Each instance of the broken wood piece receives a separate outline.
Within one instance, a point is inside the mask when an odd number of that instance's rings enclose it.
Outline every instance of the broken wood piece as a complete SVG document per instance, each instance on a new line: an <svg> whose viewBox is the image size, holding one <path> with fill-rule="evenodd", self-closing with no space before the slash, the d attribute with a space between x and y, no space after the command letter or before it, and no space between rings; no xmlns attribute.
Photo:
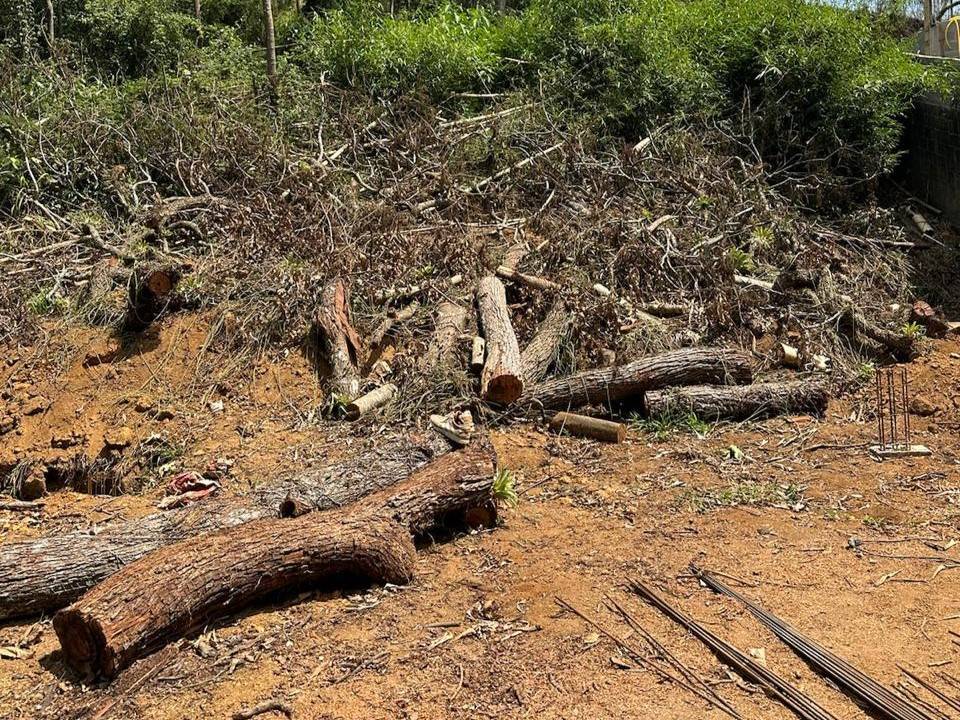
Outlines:
<svg viewBox="0 0 960 720"><path fill-rule="evenodd" d="M665 318L676 317L684 315L688 312L687 306L679 303L653 302L641 303L632 306L637 310L659 318Z"/></svg>
<svg viewBox="0 0 960 720"><path fill-rule="evenodd" d="M203 533L208 533L276 515L283 502L289 501L305 512L343 506L402 481L412 472L452 449L447 440L433 432L423 436L412 435L358 449L352 457L317 468L300 470L291 480L269 480L239 499L220 498L169 511L154 513L138 519L97 525L98 532L80 531L59 533L43 538L0 542L0 619L30 615L63 607L126 565L160 548Z"/></svg>
<svg viewBox="0 0 960 720"><path fill-rule="evenodd" d="M912 305L911 310L911 321L915 322L921 325L925 328L927 336L934 338L944 338L950 331L949 323L931 306L926 301L917 299Z"/></svg>
<svg viewBox="0 0 960 720"><path fill-rule="evenodd" d="M329 383L331 391L347 401L352 400L358 393L360 384L359 369L363 353L363 346L359 336L352 325L348 286L342 278L334 278L324 288L314 322L320 353L329 365L330 375Z"/></svg>
<svg viewBox="0 0 960 720"><path fill-rule="evenodd" d="M733 275L736 284L740 285L757 287L768 291L772 291L774 287L774 283L772 282L738 274Z"/></svg>
<svg viewBox="0 0 960 720"><path fill-rule="evenodd" d="M532 288L545 291L558 291L561 287L558 283L539 277L522 273L505 265L499 265L496 270L496 274L502 278L518 282Z"/></svg>
<svg viewBox="0 0 960 720"><path fill-rule="evenodd" d="M0 499L0 510L7 511L14 511L16 512L37 510L43 508L45 504L43 501L28 501L12 499Z"/></svg>
<svg viewBox="0 0 960 720"><path fill-rule="evenodd" d="M762 383L738 386L695 386L649 391L644 395L644 411L646 416L652 418L668 418L693 413L700 420L706 421L758 419L778 415L804 413L823 416L827 409L829 394L826 384L809 381L790 381Z"/></svg>
<svg viewBox="0 0 960 720"><path fill-rule="evenodd" d="M390 402L397 393L397 386L391 383L388 383L377 388L354 400L346 406L346 418L351 421L355 421L373 410L378 408Z"/></svg>
<svg viewBox="0 0 960 720"><path fill-rule="evenodd" d="M67 664L80 672L110 678L134 661L167 642L239 611L272 592L314 586L318 583L348 575L376 583L406 584L412 577L416 554L413 540L448 520L490 500L497 457L488 439L480 437L464 449L444 455L394 487L374 493L355 505L291 518L264 519L167 546L134 562L85 594L75 604L57 613L53 623Z"/></svg>
<svg viewBox="0 0 960 720"><path fill-rule="evenodd" d="M475 336L471 342L471 359L470 364L471 372L478 375L482 370L484 364L485 352L485 341L483 337Z"/></svg>
<svg viewBox="0 0 960 720"><path fill-rule="evenodd" d="M543 321L539 326L534 336L521 355L521 364L524 380L531 385L541 381L546 375L558 356L561 344L567 335L572 321L571 316L562 300L557 299L551 307Z"/></svg>
<svg viewBox="0 0 960 720"><path fill-rule="evenodd" d="M232 716L232 720L249 720L260 715L273 712L280 713L289 719L292 718L293 714L289 706L277 700L269 700L261 703L248 709L235 712Z"/></svg>
<svg viewBox="0 0 960 720"><path fill-rule="evenodd" d="M800 367L800 360L799 351L797 348L785 343L780 343L780 361L783 366L796 369Z"/></svg>
<svg viewBox="0 0 960 720"><path fill-rule="evenodd" d="M933 227L921 213L910 207L909 212L911 219L916 226L919 232L923 235L932 235L934 231Z"/></svg>
<svg viewBox="0 0 960 720"><path fill-rule="evenodd" d="M420 306L419 302L414 301L406 306L397 310L389 312L376 328L369 338L368 345L371 349L379 347L396 325L406 322L413 318Z"/></svg>
<svg viewBox="0 0 960 720"><path fill-rule="evenodd" d="M574 436L584 437L610 443L622 443L626 437L626 426L620 423L567 412L558 412L549 420L549 426L552 431L559 433L565 431Z"/></svg>
<svg viewBox="0 0 960 720"><path fill-rule="evenodd" d="M480 280L477 290L477 301L481 326L486 342L486 359L481 375L481 397L486 401L507 406L517 400L523 392L524 384L521 356L517 339L511 323L503 283L494 276L486 276Z"/></svg>
<svg viewBox="0 0 960 720"><path fill-rule="evenodd" d="M456 365L457 343L467 324L467 310L463 306L449 302L443 302L438 306L434 324L434 331L425 353L420 362L421 372L428 373L436 370L449 369Z"/></svg>
<svg viewBox="0 0 960 720"><path fill-rule="evenodd" d="M518 401L521 405L545 409L568 409L593 404L609 407L613 404L633 398L639 399L644 392L672 386L698 384L732 384L749 383L752 379L752 357L743 351L721 348L685 348L641 359L625 365L589 370L568 377L549 380L528 389Z"/></svg>

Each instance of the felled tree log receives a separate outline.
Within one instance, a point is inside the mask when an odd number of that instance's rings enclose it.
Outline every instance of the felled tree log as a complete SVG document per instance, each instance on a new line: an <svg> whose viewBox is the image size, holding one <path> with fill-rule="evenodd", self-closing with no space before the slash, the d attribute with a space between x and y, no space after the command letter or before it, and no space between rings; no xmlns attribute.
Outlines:
<svg viewBox="0 0 960 720"><path fill-rule="evenodd" d="M352 325L349 297L349 289L343 278L335 278L324 287L314 323L320 354L329 365L330 375L329 385L332 392L351 400L358 394L360 382L358 372L363 352L362 341Z"/></svg>
<svg viewBox="0 0 960 720"><path fill-rule="evenodd" d="M521 363L524 380L530 384L536 384L542 380L557 357L561 343L566 336L571 323L571 317L562 300L557 300L552 306L545 318L538 328L534 336L521 355Z"/></svg>
<svg viewBox="0 0 960 720"><path fill-rule="evenodd" d="M458 339L465 329L467 324L467 311L464 307L454 303L445 302L438 305L434 326L434 331L426 351L420 363L421 370L425 373L438 369L449 368L455 365Z"/></svg>
<svg viewBox="0 0 960 720"><path fill-rule="evenodd" d="M346 416L348 420L354 421L391 401L397 392L397 386L391 383L380 386L356 399L347 405L346 410Z"/></svg>
<svg viewBox="0 0 960 720"><path fill-rule="evenodd" d="M125 568L83 596L78 602L56 614L53 623L67 663L81 672L110 678L139 657L218 618L231 615L278 590L292 590L343 577L358 577L374 583L406 583L412 578L416 552L412 540L453 516L486 502L490 497L497 458L488 440L478 439L465 449L445 455L396 486L374 494L348 508L308 514L296 518L262 520L162 548Z"/></svg>
<svg viewBox="0 0 960 720"><path fill-rule="evenodd" d="M124 566L159 548L198 535L277 515L280 504L290 502L305 511L340 507L405 479L412 472L450 450L450 444L436 433L423 437L407 437L370 448L347 460L301 473L292 479L268 484L243 497L228 499L215 497L184 508L155 513L136 520L116 522L108 525L95 535L88 532L63 533L39 539L0 543L0 619L28 615L63 607Z"/></svg>
<svg viewBox="0 0 960 720"><path fill-rule="evenodd" d="M128 302L126 315L123 322L124 329L138 331L147 327L163 312L173 299L173 294L181 276L181 269L169 263L154 263L140 266L134 269L129 278L127 286L128 292Z"/></svg>
<svg viewBox="0 0 960 720"><path fill-rule="evenodd" d="M623 442L626 436L626 428L624 424L597 418L566 412L558 412L549 420L549 428L556 433L565 432L575 436L584 437L605 442L618 443Z"/></svg>
<svg viewBox="0 0 960 720"><path fill-rule="evenodd" d="M486 359L481 375L481 397L486 401L508 406L523 393L524 383L521 356L517 339L511 323L503 285L499 279L493 276L486 276L479 281L477 292L477 298L480 320L486 343Z"/></svg>
<svg viewBox="0 0 960 720"><path fill-rule="evenodd" d="M749 354L738 350L718 348L688 348L664 353L635 361L625 365L590 370L563 378L553 379L530 388L519 400L519 404L548 409L575 408L590 404L607 406L632 398L639 398L645 392L665 387L696 384L726 384L749 383L752 379L752 360Z"/></svg>
<svg viewBox="0 0 960 720"><path fill-rule="evenodd" d="M737 386L693 386L645 392L644 411L649 418L661 418L690 413L705 421L757 419L783 414L808 413L821 416L826 412L829 396L827 386L822 383L803 381L789 381Z"/></svg>

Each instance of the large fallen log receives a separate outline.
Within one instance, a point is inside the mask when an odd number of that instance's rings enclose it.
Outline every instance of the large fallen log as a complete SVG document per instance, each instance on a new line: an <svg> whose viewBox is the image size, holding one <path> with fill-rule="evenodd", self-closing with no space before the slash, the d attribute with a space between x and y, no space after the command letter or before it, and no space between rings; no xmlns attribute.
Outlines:
<svg viewBox="0 0 960 720"><path fill-rule="evenodd" d="M828 387L823 383L807 381L787 381L738 386L720 386L706 385L664 389L645 392L644 410L646 417L663 418L692 413L703 421L758 419L782 414L799 413L810 413L821 417L826 411L829 398Z"/></svg>
<svg viewBox="0 0 960 720"><path fill-rule="evenodd" d="M348 402L356 397L360 387L359 368L362 359L363 349L362 342L352 325L349 297L349 289L343 278L335 278L324 287L314 321L320 355L328 363L330 372L329 383L330 390L343 398Z"/></svg>
<svg viewBox="0 0 960 720"><path fill-rule="evenodd" d="M508 406L523 393L524 383L521 356L517 339L511 323L504 287L500 280L492 275L480 279L477 290L477 301L481 325L486 343L486 359L481 375L481 397L486 401Z"/></svg>
<svg viewBox="0 0 960 720"><path fill-rule="evenodd" d="M535 384L543 380L558 354L560 346L568 331L571 323L571 317L563 301L558 299L552 306L545 318L538 328L534 336L521 355L521 363L524 380L529 384Z"/></svg>
<svg viewBox="0 0 960 720"><path fill-rule="evenodd" d="M699 384L728 384L749 383L752 379L752 360L749 354L738 350L718 348L691 348L667 352L624 365L590 370L563 378L554 379L532 387L518 400L518 404L546 409L569 409L591 404L607 406L633 398L639 399L644 392L666 387Z"/></svg>
<svg viewBox="0 0 960 720"><path fill-rule="evenodd" d="M450 450L450 444L436 433L422 437L407 437L374 446L344 461L304 472L291 479L267 484L242 497L228 499L215 497L184 508L151 514L137 520L114 522L92 534L88 532L63 533L38 539L0 543L0 619L36 614L65 606L126 565L161 547L198 535L277 515L279 506L285 501L299 508L320 510L343 506L407 478L410 473Z"/></svg>
<svg viewBox="0 0 960 720"><path fill-rule="evenodd" d="M79 672L110 678L139 657L218 618L231 615L274 592L303 588L345 577L375 582L407 583L412 577L416 551L412 541L452 516L489 502L497 459L491 444L483 437L459 452L449 453L421 469L396 486L378 492L348 508L306 514L296 518L261 520L162 548L119 571L54 617L54 626L67 662Z"/></svg>

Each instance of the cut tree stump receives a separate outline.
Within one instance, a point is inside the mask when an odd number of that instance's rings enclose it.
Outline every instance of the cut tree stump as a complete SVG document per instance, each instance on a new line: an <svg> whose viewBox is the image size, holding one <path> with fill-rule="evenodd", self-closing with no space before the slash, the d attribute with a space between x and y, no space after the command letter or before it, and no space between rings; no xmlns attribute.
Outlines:
<svg viewBox="0 0 960 720"><path fill-rule="evenodd" d="M43 538L0 543L0 619L30 615L63 607L126 565L157 549L203 533L208 533L264 518L275 517L282 503L287 502L297 506L302 512L340 507L405 479L414 471L449 451L451 445L437 433L424 436L404 437L371 447L344 461L302 472L292 479L269 483L240 498L214 498L179 509L155 513L136 520L116 522L101 527L98 533L80 532L63 533Z"/></svg>
<svg viewBox="0 0 960 720"><path fill-rule="evenodd" d="M521 365L524 379L526 383L533 385L544 379L557 357L561 343L568 333L572 320L571 316L562 300L558 299L552 306L544 320L539 326L534 336L521 355Z"/></svg>
<svg viewBox="0 0 960 720"><path fill-rule="evenodd" d="M566 432L571 435L593 439L605 442L620 443L626 439L626 428L624 424L577 414L564 412L558 412L549 420L549 428L556 433Z"/></svg>
<svg viewBox="0 0 960 720"><path fill-rule="evenodd" d="M412 539L490 499L496 466L496 455L487 438L479 438L463 450L449 453L414 473L402 483L374 494L350 507L307 514L296 518L261 520L164 547L121 570L55 616L53 624L66 661L80 673L111 678L138 658L165 644L220 618L234 614L277 590L290 591L348 577L379 583L406 584L412 577L416 554Z"/></svg>
<svg viewBox="0 0 960 720"><path fill-rule="evenodd" d="M819 416L825 415L829 399L828 387L822 383L806 381L789 381L737 386L694 386L645 392L644 409L646 416L653 418L664 418L682 414L693 413L700 419L705 421L758 419L782 414L809 413Z"/></svg>
<svg viewBox="0 0 960 720"><path fill-rule="evenodd" d="M426 351L420 363L421 371L427 373L437 370L455 367L459 338L466 328L468 318L467 311L463 306L449 302L443 302L438 306L434 326L434 331Z"/></svg>
<svg viewBox="0 0 960 720"><path fill-rule="evenodd" d="M358 393L360 382L358 369L362 360L363 346L359 336L352 326L348 286L342 278L335 278L324 287L314 323L320 354L328 364L330 373L329 386L331 391L347 401L354 399Z"/></svg>
<svg viewBox="0 0 960 720"><path fill-rule="evenodd" d="M486 343L486 359L481 376L481 397L486 401L502 405L509 405L519 398L523 392L524 384L521 356L517 339L511 323L503 283L494 276L486 276L479 281L477 292L477 301L481 325Z"/></svg>
<svg viewBox="0 0 960 720"><path fill-rule="evenodd" d="M689 348L664 353L635 361L625 365L589 370L567 377L550 380L530 388L519 400L517 404L545 409L560 409L575 408L593 404L607 407L632 398L639 399L644 392L672 386L699 384L732 384L749 383L752 379L752 359L749 353L737 350L720 348Z"/></svg>

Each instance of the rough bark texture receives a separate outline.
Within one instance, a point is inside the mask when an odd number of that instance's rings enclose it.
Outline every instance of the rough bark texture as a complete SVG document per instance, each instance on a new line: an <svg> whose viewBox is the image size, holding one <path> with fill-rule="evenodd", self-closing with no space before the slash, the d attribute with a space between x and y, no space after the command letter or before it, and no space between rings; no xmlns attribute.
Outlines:
<svg viewBox="0 0 960 720"><path fill-rule="evenodd" d="M412 577L415 552L411 536L422 535L452 514L460 514L489 500L496 463L495 451L485 437L460 451L446 454L394 487L377 492L348 508L311 513L293 519L267 519L188 540L158 550L117 573L54 617L54 626L67 662L79 671L109 677L158 646L224 616L231 615L272 592L308 586L346 576L378 582L405 583Z"/></svg>
<svg viewBox="0 0 960 720"><path fill-rule="evenodd" d="M352 325L351 318L348 286L342 278L335 278L324 288L315 320L315 325L320 353L329 365L331 391L351 400L357 395L359 388L358 369L363 351L361 340Z"/></svg>
<svg viewBox="0 0 960 720"><path fill-rule="evenodd" d="M536 384L546 377L548 371L558 355L560 345L567 334L571 323L571 317L562 300L557 300L553 305L545 318L538 328L535 335L521 354L521 363L524 380L531 385Z"/></svg>
<svg viewBox="0 0 960 720"><path fill-rule="evenodd" d="M566 432L575 436L593 439L605 442L618 443L623 442L626 436L626 426L620 423L572 413L558 412L550 419L549 424L550 429L557 433Z"/></svg>
<svg viewBox="0 0 960 720"><path fill-rule="evenodd" d="M486 359L481 376L481 395L484 400L503 405L509 405L521 396L524 386L522 363L518 342L511 323L503 284L495 276L486 276L478 283L477 300L481 324L486 343Z"/></svg>
<svg viewBox="0 0 960 720"><path fill-rule="evenodd" d="M301 512L339 507L405 479L414 471L451 449L449 443L437 434L424 437L405 438L381 444L350 459L302 473L294 478L258 488L245 497L225 499L214 496L198 504L179 509L155 513L136 520L118 522L108 525L95 535L85 532L66 533L39 539L0 543L0 619L35 614L67 605L95 585L130 563L157 549L194 536L277 515L277 509L285 501L300 507Z"/></svg>
<svg viewBox="0 0 960 720"><path fill-rule="evenodd" d="M665 387L706 383L715 384L749 383L752 379L752 360L749 354L738 350L715 348L693 348L673 351L635 361L626 365L591 370L567 377L547 381L528 390L519 400L519 404L548 409L575 408L590 404L609 406L617 402L640 397L644 392Z"/></svg>
<svg viewBox="0 0 960 720"><path fill-rule="evenodd" d="M421 370L425 373L435 370L455 366L458 339L467 326L467 310L463 307L454 303L444 302L438 306L434 327L434 331L426 352L421 361Z"/></svg>
<svg viewBox="0 0 960 720"><path fill-rule="evenodd" d="M648 417L661 418L680 413L695 413L697 417L705 421L728 420L739 420L802 412L823 415L827 409L829 394L825 384L807 381L791 381L740 386L698 386L652 391L645 393L645 412Z"/></svg>

